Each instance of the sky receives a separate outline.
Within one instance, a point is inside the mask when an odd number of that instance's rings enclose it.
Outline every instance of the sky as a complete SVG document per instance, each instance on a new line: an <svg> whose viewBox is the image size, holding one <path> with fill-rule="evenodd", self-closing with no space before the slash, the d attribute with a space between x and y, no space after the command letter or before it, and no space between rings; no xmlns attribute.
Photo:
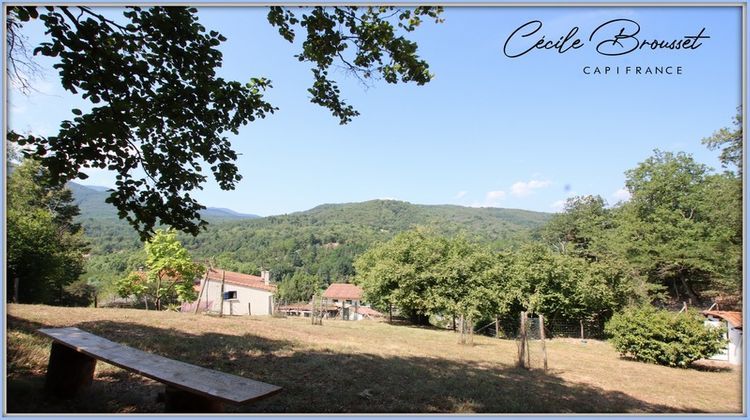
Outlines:
<svg viewBox="0 0 750 420"><path fill-rule="evenodd" d="M220 76L244 82L253 77L269 77L274 85L265 98L280 109L277 113L242 128L237 136L229 135L233 146L240 156L237 162L243 178L234 191L223 191L213 182L194 195L205 205L265 216L306 210L320 204L395 198L413 203L513 208L547 212L560 211L566 198L575 195L599 194L611 204L627 198L624 173L652 155L654 149L689 152L700 162L719 170L718 152L703 147L701 139L730 124L742 99L741 62L741 9L737 7L446 7L441 25L427 22L408 36L419 44L419 55L428 61L435 80L424 86L378 82L368 88L339 70L332 73L341 86L343 98L362 114L344 127L326 110L309 102L308 88L313 81L307 65L293 58L301 46L284 41L265 19L265 7L201 7L198 13L202 25L229 38L220 48L225 56ZM37 92L25 96L12 87L8 91L8 127L18 131L53 136L62 120L72 118L71 108L87 108L86 102L62 89L50 59L38 58L46 73L36 84ZM614 19L628 19L641 25L638 40L673 40L696 35L705 27L698 49L644 49L620 56L607 56L596 53L596 42L611 38L619 28L605 27L592 42L588 37L597 26ZM527 37L514 36L509 42L510 50L528 48L540 37L555 41L575 27L584 46L564 52L536 49L516 58L506 57L502 48L513 31L533 19L543 23L538 32ZM622 74L635 67L681 66L681 75ZM83 184L113 186L113 174L93 169ZM42 26L31 24L23 29L33 44L43 40ZM620 69L621 74L583 74L607 66Z"/></svg>

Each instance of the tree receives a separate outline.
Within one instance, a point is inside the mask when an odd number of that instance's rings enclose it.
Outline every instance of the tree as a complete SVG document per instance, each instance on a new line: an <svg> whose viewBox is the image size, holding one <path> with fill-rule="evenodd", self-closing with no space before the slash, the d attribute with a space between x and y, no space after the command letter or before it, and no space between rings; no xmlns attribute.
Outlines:
<svg viewBox="0 0 750 420"><path fill-rule="evenodd" d="M99 285L81 278L64 287L64 289L70 298L70 302L69 303L75 306L87 306L93 302L96 306L97 302L97 298L96 296L98 292L97 287Z"/></svg>
<svg viewBox="0 0 750 420"><path fill-rule="evenodd" d="M526 311L569 320L601 318L605 317L621 306L627 290L624 286L625 274L615 267L599 262L590 262L578 257L553 252L546 246L539 244L531 244L512 254L508 280L505 285L505 293L509 299L509 306L515 311Z"/></svg>
<svg viewBox="0 0 750 420"><path fill-rule="evenodd" d="M89 7L46 7L40 12L36 7L16 6L7 8L11 70L25 61L17 33L24 23L36 18L43 20L49 39L34 49L34 54L58 58L57 68L64 88L74 94L80 93L94 105L90 112L72 109L73 119L61 122L60 132L54 136L9 134L8 138L39 159L57 184L86 176L81 169L98 168L116 171L116 187L107 200L146 240L158 222L195 235L207 224L197 212L204 208L190 194L207 180L203 166L208 167L221 189L232 190L241 177L234 161L238 158L225 133L238 133L239 128L277 110L263 98L263 92L272 86L266 78L251 78L247 84L225 80L215 74L223 59L218 47L226 38L216 31L209 31L199 24L195 7L128 7L119 18L106 16ZM400 34L414 31L426 17L440 22L441 7L418 7L410 11L387 7L316 7L299 12L272 6L267 18L283 38L293 43L298 29L307 31L298 61L311 63L314 82L309 90L312 102L327 108L344 125L359 113L341 99L339 87L328 75L330 67L338 64L366 84L381 76L387 83L412 82L421 85L431 80L428 64L417 55L417 45Z"/></svg>
<svg viewBox="0 0 750 420"><path fill-rule="evenodd" d="M702 143L712 150L721 149L720 159L724 167L729 168L733 167L737 168L738 174L738 178L742 179L743 163L743 143L742 120L742 109L738 106L737 113L733 120L734 129L727 128L723 128L717 131L707 138L702 139Z"/></svg>
<svg viewBox="0 0 750 420"><path fill-rule="evenodd" d="M618 240L612 240L611 245L621 257L654 283L669 286L678 299L683 293L693 299L699 299L702 290L709 290L724 280L739 284L739 278L731 278L738 274L727 267L728 259L736 268L736 259L742 250L731 242L731 233L726 230L727 224L736 223L735 218L726 221L716 205L724 201L717 196L717 192L728 187L718 178L711 176L707 167L694 161L692 157L684 153L657 152L633 169L626 172L626 184L632 199L619 210L614 234ZM727 203L734 212L738 211L735 204Z"/></svg>
<svg viewBox="0 0 750 420"><path fill-rule="evenodd" d="M725 289L738 293L741 287L742 265L743 219L742 211L743 203L742 185L743 161L743 146L742 109L738 106L738 112L733 121L734 129L722 128L711 136L703 139L702 143L712 150L721 149L720 160L725 168L737 168L737 174L730 170L726 173L712 175L707 180L707 187L704 193L706 207L704 211L708 214L714 226L723 228L727 256L726 260L729 264L721 280Z"/></svg>
<svg viewBox="0 0 750 420"><path fill-rule="evenodd" d="M434 303L434 312L445 315L459 316L461 337L463 344L463 334L472 330L476 321L502 312L503 304L503 296L499 295L500 287L505 279L497 275L497 271L490 271L497 268L498 261L489 250L471 242L462 237L445 239L447 247L446 252L440 262L431 268L432 275L436 280L434 290L429 291Z"/></svg>
<svg viewBox="0 0 750 420"><path fill-rule="evenodd" d="M321 290L323 284L320 278L314 275L308 274L301 270L297 270L292 276L284 280L278 284L277 293L277 300L281 302L293 303L300 302L309 302L313 295L317 292Z"/></svg>
<svg viewBox="0 0 750 420"><path fill-rule="evenodd" d="M394 307L398 308L401 313L411 317L413 321L423 324L428 323L428 315L444 309L443 304L437 296L438 279L434 275L433 268L444 261L448 252L448 244L446 240L423 228L417 228L397 235L389 241L372 248L359 257L354 264L356 272L355 283L363 287L364 299L376 306L384 309Z"/></svg>
<svg viewBox="0 0 750 420"><path fill-rule="evenodd" d="M610 212L606 207L606 201L599 196L588 195L568 198L565 204L563 213L557 214L542 228L542 239L562 253L571 253L592 260L597 259L597 253L595 249L594 242L602 237L604 230L611 228L612 224Z"/></svg>
<svg viewBox="0 0 750 420"><path fill-rule="evenodd" d="M131 296L144 297L154 302L156 310L161 310L163 301L170 302L176 300L181 302L192 301L197 298L194 288L194 280L205 270L201 265L192 261L188 252L176 238L176 232L169 230L157 230L153 238L145 244L147 272L134 272L118 282L118 292L123 297Z"/></svg>
<svg viewBox="0 0 750 420"><path fill-rule="evenodd" d="M8 177L7 186L7 260L8 298L16 302L31 303L62 304L70 303L65 287L79 278L84 269L84 254L89 250L79 224L72 222L79 209L74 205L70 190L51 184L46 172L36 160L26 159L19 165L11 164L14 168Z"/></svg>
<svg viewBox="0 0 750 420"><path fill-rule="evenodd" d="M367 251L355 261L355 282L363 287L365 299L382 308L388 308L392 305L419 322L426 322L428 315L458 316L470 325L484 316L493 316L504 309L500 285L504 280L502 261L497 259L488 249L470 242L464 237L446 238L422 227L399 234L389 241Z"/></svg>

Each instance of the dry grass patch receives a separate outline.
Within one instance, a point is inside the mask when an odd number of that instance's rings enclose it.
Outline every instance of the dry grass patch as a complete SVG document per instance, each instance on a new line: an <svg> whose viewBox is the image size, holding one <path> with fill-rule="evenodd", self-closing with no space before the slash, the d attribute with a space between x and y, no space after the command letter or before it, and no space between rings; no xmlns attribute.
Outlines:
<svg viewBox="0 0 750 420"><path fill-rule="evenodd" d="M70 401L47 401L37 405L50 344L34 331L40 327L76 326L114 341L190 363L251 378L285 387L281 394L248 406L227 407L238 412L334 413L475 412L500 413L605 412L741 412L741 374L739 370L674 369L621 359L608 343L599 341L553 340L548 342L550 372L515 369L516 342L476 336L474 346L458 346L456 335L449 331L371 322L324 321L324 326L315 326L301 318L244 317L216 317L168 312L115 309L66 308L30 305L9 305L8 334L9 412L57 411L62 412L158 412L164 407L156 401L162 385L99 362L90 395Z"/></svg>

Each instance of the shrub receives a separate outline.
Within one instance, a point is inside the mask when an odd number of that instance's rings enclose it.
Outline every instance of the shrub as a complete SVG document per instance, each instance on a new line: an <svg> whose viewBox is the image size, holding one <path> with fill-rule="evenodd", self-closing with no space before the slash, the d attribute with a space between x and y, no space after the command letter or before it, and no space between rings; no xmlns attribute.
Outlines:
<svg viewBox="0 0 750 420"><path fill-rule="evenodd" d="M629 355L640 361L676 367L686 367L695 360L710 357L718 352L726 343L723 337L724 329L705 326L704 319L698 312L691 310L684 313L677 313L657 309L650 306L628 307L622 312L614 315L605 327L606 333L611 336L611 342L622 355Z"/></svg>

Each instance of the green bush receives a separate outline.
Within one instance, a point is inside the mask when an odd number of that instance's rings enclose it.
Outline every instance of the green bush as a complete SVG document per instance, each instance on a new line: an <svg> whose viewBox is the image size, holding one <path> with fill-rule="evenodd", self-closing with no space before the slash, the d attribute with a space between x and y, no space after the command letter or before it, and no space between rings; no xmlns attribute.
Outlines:
<svg viewBox="0 0 750 420"><path fill-rule="evenodd" d="M648 306L626 308L623 312L615 314L605 326L606 333L611 336L610 341L622 355L629 355L640 361L675 367L686 367L695 360L710 357L720 351L726 343L723 337L724 329L704 326L704 317L694 310L678 314Z"/></svg>

